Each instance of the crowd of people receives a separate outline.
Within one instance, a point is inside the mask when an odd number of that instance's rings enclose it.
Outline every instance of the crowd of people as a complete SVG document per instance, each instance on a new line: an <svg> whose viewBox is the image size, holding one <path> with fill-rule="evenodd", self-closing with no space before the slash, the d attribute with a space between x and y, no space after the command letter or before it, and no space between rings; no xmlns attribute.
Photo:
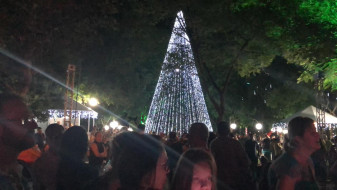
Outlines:
<svg viewBox="0 0 337 190"><path fill-rule="evenodd" d="M111 138L107 140L105 131L96 131L91 133L95 140L89 142L87 132L80 126L73 126L66 130L61 125L52 124L47 127L44 134L34 121L30 119L28 108L20 97L8 94L0 94L0 190L32 189L41 190L45 189L56 190L78 189L127 190L245 190L250 189L254 190L275 189L285 190L300 189L317 189L321 188L320 182L330 179L337 181L337 155L335 147L336 142L320 137L311 118L297 117L289 121L288 134L282 140L276 133L262 138L251 133L244 137L240 137L232 134L228 122L224 121L218 123L216 127L216 133L210 133L204 123L192 123L188 131L182 135L172 131L168 135L144 134L144 125L140 125L134 132L123 130L109 134Z"/></svg>

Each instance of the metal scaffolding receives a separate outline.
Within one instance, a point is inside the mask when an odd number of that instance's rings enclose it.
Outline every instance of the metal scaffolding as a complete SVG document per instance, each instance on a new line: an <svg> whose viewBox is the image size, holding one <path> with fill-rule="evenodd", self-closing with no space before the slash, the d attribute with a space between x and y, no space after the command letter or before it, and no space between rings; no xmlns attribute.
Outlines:
<svg viewBox="0 0 337 190"><path fill-rule="evenodd" d="M68 66L66 78L66 84L67 86L64 99L64 127L66 127L67 128L72 126L72 121L71 123L73 106L73 101L70 101L71 100L73 99L74 92L74 88L75 76L76 66L71 64L68 65ZM69 99L70 97L70 100Z"/></svg>

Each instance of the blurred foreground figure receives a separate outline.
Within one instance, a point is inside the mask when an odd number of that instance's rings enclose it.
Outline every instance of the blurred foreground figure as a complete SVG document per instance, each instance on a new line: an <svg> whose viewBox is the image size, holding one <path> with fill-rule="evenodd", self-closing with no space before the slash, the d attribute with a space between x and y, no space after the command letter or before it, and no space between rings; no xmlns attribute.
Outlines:
<svg viewBox="0 0 337 190"><path fill-rule="evenodd" d="M200 148L205 150L209 152L208 145L208 140L209 134L207 126L203 123L193 123L190 128L189 130L189 134L188 141L189 139L190 148Z"/></svg>
<svg viewBox="0 0 337 190"><path fill-rule="evenodd" d="M112 169L95 182L87 187L88 190L94 189L107 190L163 190L166 183L168 171L169 172L167 155L163 145L159 140L150 135L140 134L136 132L124 132L115 137L112 143L111 163Z"/></svg>
<svg viewBox="0 0 337 190"><path fill-rule="evenodd" d="M100 172L102 168L102 165L104 160L107 156L107 150L103 142L103 136L101 132L96 132L95 135L95 139L93 143L91 144L90 149L89 161L89 165L97 170L97 172Z"/></svg>
<svg viewBox="0 0 337 190"><path fill-rule="evenodd" d="M18 165L17 158L21 151L28 149L34 146L34 130L37 126L34 121L28 121L29 112L27 107L23 101L20 97L14 95L4 94L0 94L0 189L29 189L27 182L22 176L22 166Z"/></svg>
<svg viewBox="0 0 337 190"><path fill-rule="evenodd" d="M273 190L275 189L282 190L314 190L319 189L315 179L315 171L313 163L310 157L311 154L320 148L320 141L319 135L316 131L313 120L309 118L301 117L296 117L289 122L288 127L288 138L285 142L285 152L278 159L274 161L270 167L268 177L269 184L269 188Z"/></svg>
<svg viewBox="0 0 337 190"><path fill-rule="evenodd" d="M253 183L251 175L249 171L250 161L243 148L239 141L236 140L229 137L230 129L228 122L222 121L217 126L217 130L218 136L211 144L211 151L215 159L216 164L218 168L217 174L218 180L218 190L228 189L228 186L236 190L244 190L248 189L252 190L257 189Z"/></svg>
<svg viewBox="0 0 337 190"><path fill-rule="evenodd" d="M86 131L81 127L77 126L73 126L67 130L64 134L62 138L60 149L60 158L58 170L57 175L57 189L62 190L72 190L83 189L91 180L95 180L98 176L98 172L90 167L84 163L83 159L87 151L88 147L88 139Z"/></svg>
<svg viewBox="0 0 337 190"><path fill-rule="evenodd" d="M173 179L171 187L171 190L216 190L216 167L214 159L211 154L206 151L202 149L188 149L180 158Z"/></svg>
<svg viewBox="0 0 337 190"><path fill-rule="evenodd" d="M58 167L59 159L60 159L59 154L60 145L62 137L64 130L63 126L56 124L52 124L47 127L46 131L46 135L47 147L48 147L42 155L35 163L33 167L34 173L35 174L34 189L39 190L47 189L50 190L55 190L56 188L56 179Z"/></svg>

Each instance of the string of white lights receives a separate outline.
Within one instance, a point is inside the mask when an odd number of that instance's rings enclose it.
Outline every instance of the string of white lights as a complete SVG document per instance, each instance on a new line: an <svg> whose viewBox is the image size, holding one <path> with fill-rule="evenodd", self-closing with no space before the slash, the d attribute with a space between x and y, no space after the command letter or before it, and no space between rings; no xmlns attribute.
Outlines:
<svg viewBox="0 0 337 190"><path fill-rule="evenodd" d="M202 122L208 127L209 131L212 131L211 123L209 117L199 79L189 39L186 33L186 26L183 14L180 10L177 15L165 57L160 75L148 115L146 123L146 132L163 133L167 133L174 131L181 134L188 131L189 126L193 123L198 122Z"/></svg>

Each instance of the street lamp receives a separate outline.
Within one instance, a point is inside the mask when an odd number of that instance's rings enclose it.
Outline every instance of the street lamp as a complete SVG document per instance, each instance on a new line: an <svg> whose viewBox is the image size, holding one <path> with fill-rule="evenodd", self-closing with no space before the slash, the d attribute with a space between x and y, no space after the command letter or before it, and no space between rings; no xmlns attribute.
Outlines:
<svg viewBox="0 0 337 190"><path fill-rule="evenodd" d="M230 128L233 130L235 130L237 126L235 123L231 123L233 124L230 124Z"/></svg>
<svg viewBox="0 0 337 190"><path fill-rule="evenodd" d="M93 107L97 106L99 103L97 99L95 98L90 98L89 101L89 105Z"/></svg>
<svg viewBox="0 0 337 190"><path fill-rule="evenodd" d="M112 129L116 129L119 124L117 121L111 121L113 122L109 122L111 123L109 124Z"/></svg>
<svg viewBox="0 0 337 190"><path fill-rule="evenodd" d="M262 128L263 127L261 123L257 123L255 126L257 130L261 130Z"/></svg>
<svg viewBox="0 0 337 190"><path fill-rule="evenodd" d="M109 130L109 126L107 125L105 125L104 128L106 131Z"/></svg>

